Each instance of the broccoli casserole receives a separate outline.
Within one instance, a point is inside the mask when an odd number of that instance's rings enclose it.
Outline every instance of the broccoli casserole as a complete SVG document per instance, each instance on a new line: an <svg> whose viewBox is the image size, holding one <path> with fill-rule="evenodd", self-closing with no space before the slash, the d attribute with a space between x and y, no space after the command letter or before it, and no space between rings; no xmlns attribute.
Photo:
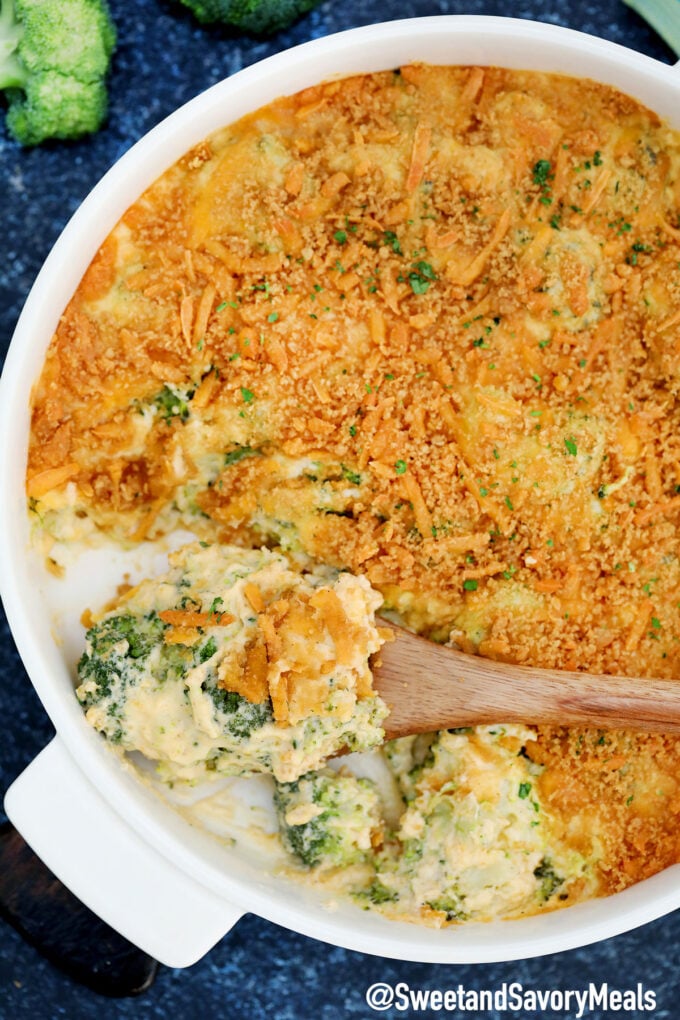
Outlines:
<svg viewBox="0 0 680 1020"><path fill-rule="evenodd" d="M330 570L324 585L364 583L368 629L376 604L416 632L476 654L535 666L670 678L678 673L680 458L677 398L680 356L680 137L640 104L608 86L559 76L494 68L412 66L317 86L269 105L197 145L140 197L102 245L59 323L34 392L26 494L36 533L56 571L67 548L104 537L130 546L183 529L202 542L276 560L284 571ZM680 742L670 736L547 727L514 727L499 725L397 742L383 751L401 811L388 819L378 788L340 768L279 776L275 782L282 841L302 869L326 882L329 873L360 861L355 897L364 905L426 923L532 912L619 890L679 860ZM186 664L209 675L210 627L196 641L171 645ZM117 730L88 703L87 674L79 689L110 738ZM130 657L127 637L114 654Z"/></svg>

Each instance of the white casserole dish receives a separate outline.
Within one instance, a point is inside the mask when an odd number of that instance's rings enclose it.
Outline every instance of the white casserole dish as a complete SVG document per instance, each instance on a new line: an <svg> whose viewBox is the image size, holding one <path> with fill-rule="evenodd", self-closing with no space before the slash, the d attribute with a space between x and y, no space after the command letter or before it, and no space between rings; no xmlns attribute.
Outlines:
<svg viewBox="0 0 680 1020"><path fill-rule="evenodd" d="M612 936L665 914L680 905L680 865L616 895L529 919L435 930L389 921L345 902L330 907L322 893L277 878L254 853L223 845L191 826L122 768L99 736L86 723L73 693L73 669L79 653L79 613L107 597L131 560L100 551L86 555L61 582L50 576L30 548L24 490L30 395L56 322L94 253L124 211L161 172L206 135L283 94L289 94L332 77L384 69L417 60L435 64L481 64L557 72L592 78L622 89L680 128L680 76L677 70L622 47L566 29L515 19L445 16L375 25L314 41L272 57L221 82L176 112L136 144L106 175L71 219L39 274L20 318L0 382L0 551L2 596L16 643L34 685L58 734L11 787L4 802L10 819L50 869L92 909L133 942L169 966L188 966L211 948L245 912L252 912L305 934L355 950L414 961L461 963L511 960L569 949Z"/></svg>

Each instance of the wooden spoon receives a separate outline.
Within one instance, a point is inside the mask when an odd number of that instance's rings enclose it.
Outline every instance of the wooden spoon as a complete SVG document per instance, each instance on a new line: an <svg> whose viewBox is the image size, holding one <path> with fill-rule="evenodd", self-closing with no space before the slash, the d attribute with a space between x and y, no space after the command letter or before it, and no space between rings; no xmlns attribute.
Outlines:
<svg viewBox="0 0 680 1020"><path fill-rule="evenodd" d="M680 680L642 679L525 667L466 654L419 637L383 619L381 624L391 628L395 639L383 646L373 665L374 687L390 708L390 713L383 724L387 738L479 724L512 723L592 726L607 729L615 728L680 733Z"/></svg>

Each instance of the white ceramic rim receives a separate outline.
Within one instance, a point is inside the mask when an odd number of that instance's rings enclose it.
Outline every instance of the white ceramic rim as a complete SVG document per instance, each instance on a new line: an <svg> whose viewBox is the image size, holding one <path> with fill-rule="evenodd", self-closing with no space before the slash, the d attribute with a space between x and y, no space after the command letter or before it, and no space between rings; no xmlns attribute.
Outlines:
<svg viewBox="0 0 680 1020"><path fill-rule="evenodd" d="M304 897L272 895L271 888L239 881L198 850L180 823L169 818L167 811L153 809L84 722L74 699L66 698L52 678L53 664L44 629L31 611L31 592L36 580L27 553L27 526L23 491L30 391L60 313L100 244L129 205L170 164L210 132L269 101L331 77L385 69L415 60L444 64L477 64L552 71L595 78L624 90L669 119L679 121L680 79L673 68L610 42L551 25L514 19L470 16L440 16L372 25L316 40L271 57L222 81L171 115L136 144L109 171L75 213L49 255L26 302L7 357L0 386L0 561L3 565L0 588L13 635L32 682L57 731L80 768L119 815L155 850L244 912L252 912L307 935L356 950L413 961L463 963L518 959L581 946L616 934L663 915L680 905L680 868L671 869L618 895L535 918L434 931L358 913L321 914L310 909Z"/></svg>

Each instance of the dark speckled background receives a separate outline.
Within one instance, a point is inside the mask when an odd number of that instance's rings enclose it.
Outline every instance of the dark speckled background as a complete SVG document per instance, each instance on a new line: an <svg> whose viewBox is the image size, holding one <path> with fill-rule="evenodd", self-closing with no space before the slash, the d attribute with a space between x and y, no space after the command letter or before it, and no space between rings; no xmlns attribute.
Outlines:
<svg viewBox="0 0 680 1020"><path fill-rule="evenodd" d="M204 959L189 970L173 971L162 967L154 987L136 1000L105 1000L75 984L43 960L9 928L0 925L0 1020L90 1020L94 1017L189 1020L199 1015L247 1020L270 1017L280 1020L330 1020L379 1016L365 1005L365 991L373 982L406 982L413 988L499 988L502 982L520 981L528 988L586 989L589 980L624 989L640 983L656 992L655 1019L676 1020L680 1016L680 911L643 928L592 947L534 960L486 966L439 966L386 961L320 944L249 915ZM111 6L119 31L119 44L110 85L111 109L108 125L95 137L72 145L55 144L24 152L7 137L0 119L0 346L4 354L24 299L41 264L65 222L100 176L132 143L170 111L216 81L278 50L339 30L393 18L449 13L511 15L572 27L610 39L669 63L675 57L633 12L616 0L533 0L515 5L481 0L328 0L290 30L266 41L201 27L173 0L112 0ZM0 748L0 785L2 793L47 741L52 731L19 660L3 617L0 621L0 716L5 722ZM497 1018L504 1014L468 1012L442 1015ZM381 1015L392 1017L418 1014L391 1009ZM588 1017L632 1015L594 1010ZM549 1018L567 1015L545 1012L524 1015Z"/></svg>

